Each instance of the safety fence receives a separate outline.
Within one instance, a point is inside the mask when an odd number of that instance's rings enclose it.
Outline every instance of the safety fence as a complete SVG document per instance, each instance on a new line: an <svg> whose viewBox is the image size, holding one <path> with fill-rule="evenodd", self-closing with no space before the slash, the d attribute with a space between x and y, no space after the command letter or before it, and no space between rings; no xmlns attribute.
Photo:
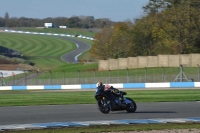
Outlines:
<svg viewBox="0 0 200 133"><path fill-rule="evenodd" d="M77 72L55 71L34 72L30 72L24 71L24 73L8 77L4 77L4 76L1 72L0 74L0 86L17 86L38 85L64 85L85 84L93 84L99 81L110 84L113 83L159 83L164 82L162 83L169 82L200 82L200 67L175 67L171 68L167 67L162 67L160 68L151 68L131 69L107 71L95 71L95 70L83 72L77 70Z"/></svg>

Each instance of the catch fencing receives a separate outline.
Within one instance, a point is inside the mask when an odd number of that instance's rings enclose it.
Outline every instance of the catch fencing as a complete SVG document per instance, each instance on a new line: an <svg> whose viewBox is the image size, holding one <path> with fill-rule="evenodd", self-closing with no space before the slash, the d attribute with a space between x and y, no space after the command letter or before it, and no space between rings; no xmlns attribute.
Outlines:
<svg viewBox="0 0 200 133"><path fill-rule="evenodd" d="M113 83L151 83L172 82L200 82L200 67L185 67L179 66L181 67L169 67L151 68L147 68L147 67L139 69L128 69L120 70L98 71L81 71L77 70L77 72L71 72L61 71L57 72L51 71L38 72L38 71L34 72L30 72L24 71L24 73L8 77L4 77L2 72L1 74L0 72L0 86L12 86L33 85L64 85L85 84L93 84L99 81L112 84Z"/></svg>

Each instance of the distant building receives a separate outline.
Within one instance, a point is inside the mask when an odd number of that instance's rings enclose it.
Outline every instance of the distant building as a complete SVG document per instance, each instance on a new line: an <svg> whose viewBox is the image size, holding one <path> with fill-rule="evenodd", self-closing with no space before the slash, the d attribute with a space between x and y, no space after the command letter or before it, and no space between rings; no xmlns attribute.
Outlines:
<svg viewBox="0 0 200 133"><path fill-rule="evenodd" d="M44 26L47 28L52 28L52 23L44 23Z"/></svg>
<svg viewBox="0 0 200 133"><path fill-rule="evenodd" d="M67 28L67 26L59 26L59 28Z"/></svg>

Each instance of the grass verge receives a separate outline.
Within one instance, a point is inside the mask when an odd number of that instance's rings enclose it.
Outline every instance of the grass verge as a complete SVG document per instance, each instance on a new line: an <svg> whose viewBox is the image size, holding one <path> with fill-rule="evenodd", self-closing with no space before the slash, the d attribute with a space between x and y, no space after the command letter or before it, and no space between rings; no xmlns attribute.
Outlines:
<svg viewBox="0 0 200 133"><path fill-rule="evenodd" d="M46 90L44 91L0 91L0 98L1 96L0 102L0 106L19 106L40 105L52 105L73 104L95 104L96 102L94 98L95 89L94 91L80 91L72 92L64 90L56 91L50 91ZM137 102L171 102L196 101L200 101L200 89L186 89L188 90L182 89L175 89L173 90L127 90L126 92L128 93L127 97L129 97L133 99Z"/></svg>
<svg viewBox="0 0 200 133"><path fill-rule="evenodd" d="M47 70L51 69L56 68L65 64L67 63L63 61L59 58L63 55L75 49L76 49L76 45L73 43L59 38L46 36L36 35L18 34L4 33L0 33L1 38L0 39L0 46L1 46L15 50L19 51L23 54L25 59L28 61L35 63L35 66L42 69Z"/></svg>

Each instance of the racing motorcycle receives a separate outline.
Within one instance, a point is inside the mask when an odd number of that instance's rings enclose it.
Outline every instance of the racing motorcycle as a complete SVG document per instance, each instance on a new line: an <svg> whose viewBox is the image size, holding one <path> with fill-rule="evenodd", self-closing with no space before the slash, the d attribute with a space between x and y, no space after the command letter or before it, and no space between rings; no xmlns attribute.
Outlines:
<svg viewBox="0 0 200 133"><path fill-rule="evenodd" d="M136 111L137 107L136 103L131 98L125 97L123 96L127 94L127 93L123 91L119 91L118 89L118 93L114 93L113 91L105 91L103 87L97 87L95 95L95 98L97 102L97 106L99 111L105 114L107 114L111 111L118 111L125 110L129 113L132 113Z"/></svg>

